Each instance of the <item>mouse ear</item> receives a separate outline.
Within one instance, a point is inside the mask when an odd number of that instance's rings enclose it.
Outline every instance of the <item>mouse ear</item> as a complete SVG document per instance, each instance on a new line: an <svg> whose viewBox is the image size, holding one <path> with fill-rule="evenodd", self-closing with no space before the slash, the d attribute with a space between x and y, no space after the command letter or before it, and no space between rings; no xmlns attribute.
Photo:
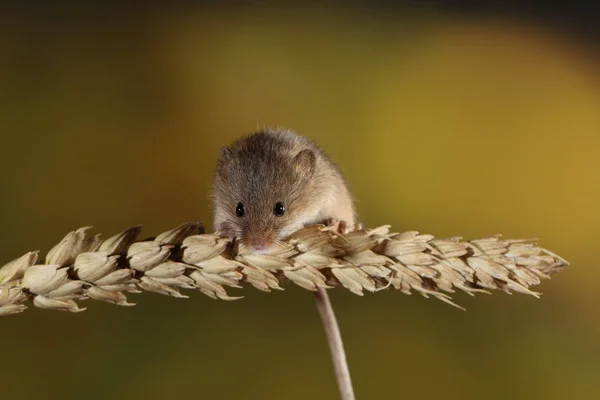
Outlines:
<svg viewBox="0 0 600 400"><path fill-rule="evenodd" d="M313 174L316 164L316 158L314 152L309 149L305 149L296 155L293 160L293 165L296 172L305 176L309 176Z"/></svg>
<svg viewBox="0 0 600 400"><path fill-rule="evenodd" d="M220 148L220 152L217 163L217 175L221 177L222 179L227 180L228 176L229 165L233 157L233 154L230 148L224 147Z"/></svg>
<svg viewBox="0 0 600 400"><path fill-rule="evenodd" d="M232 158L232 152L229 148L225 147L221 147L220 150L219 158L218 159L218 163L219 167L223 167L227 165L230 161Z"/></svg>

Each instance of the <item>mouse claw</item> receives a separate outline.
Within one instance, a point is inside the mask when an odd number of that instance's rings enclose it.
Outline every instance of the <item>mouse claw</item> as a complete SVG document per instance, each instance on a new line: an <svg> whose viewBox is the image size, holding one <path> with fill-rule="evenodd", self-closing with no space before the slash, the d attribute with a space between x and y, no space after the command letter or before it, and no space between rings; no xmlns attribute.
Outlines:
<svg viewBox="0 0 600 400"><path fill-rule="evenodd" d="M325 220L324 223L328 229L326 230L330 230L335 232L339 232L339 227L340 221L334 218L329 218Z"/></svg>
<svg viewBox="0 0 600 400"><path fill-rule="evenodd" d="M330 218L325 221L325 225L331 228L335 232L341 234L347 234L350 230L346 222L342 220L338 220L334 218Z"/></svg>

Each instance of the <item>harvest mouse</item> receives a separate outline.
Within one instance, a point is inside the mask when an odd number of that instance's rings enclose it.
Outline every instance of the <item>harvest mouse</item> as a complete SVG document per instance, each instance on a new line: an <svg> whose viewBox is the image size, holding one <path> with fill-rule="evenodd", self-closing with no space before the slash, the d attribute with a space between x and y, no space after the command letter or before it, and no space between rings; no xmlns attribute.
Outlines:
<svg viewBox="0 0 600 400"><path fill-rule="evenodd" d="M214 211L214 228L223 235L241 240L245 245L257 251L263 251L273 244L305 226L333 220L343 222L348 226L355 225L355 212L352 198L342 175L336 166L313 141L287 130L263 130L246 136L221 149L213 181L212 196Z"/></svg>

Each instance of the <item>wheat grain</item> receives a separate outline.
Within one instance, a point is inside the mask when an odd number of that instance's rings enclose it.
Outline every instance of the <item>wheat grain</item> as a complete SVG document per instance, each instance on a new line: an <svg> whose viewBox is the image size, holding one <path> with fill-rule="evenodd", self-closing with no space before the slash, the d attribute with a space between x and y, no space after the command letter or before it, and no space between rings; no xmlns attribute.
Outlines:
<svg viewBox="0 0 600 400"><path fill-rule="evenodd" d="M213 299L234 300L242 297L228 295L227 289L250 285L262 291L281 290L282 281L288 280L305 289L314 291L318 288L343 287L358 295L392 287L406 294L416 291L425 297L431 296L457 307L448 294L458 289L470 294L491 290L514 291L539 297L530 288L569 264L564 259L526 240L502 240L499 235L477 240L463 241L458 237L439 239L416 232L392 233L387 225L372 229L360 229L344 234L338 233L338 227L319 225L301 229L273 247L268 253L254 253L243 245L214 234L205 234L201 223L186 223L155 238L139 241L140 227L133 227L105 240L88 234L90 227L81 228L66 235L62 241L49 251L43 263L38 263L38 252L30 252L0 268L0 315L9 315L25 311L28 301L39 308L79 312L84 310L76 301L93 299L130 307L126 294L147 291L183 298L182 289L198 290Z"/></svg>

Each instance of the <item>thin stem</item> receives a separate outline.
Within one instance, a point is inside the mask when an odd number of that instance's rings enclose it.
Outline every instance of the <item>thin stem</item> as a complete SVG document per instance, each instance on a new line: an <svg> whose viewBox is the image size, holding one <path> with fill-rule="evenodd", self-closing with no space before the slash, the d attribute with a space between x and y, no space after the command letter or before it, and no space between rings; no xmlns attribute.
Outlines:
<svg viewBox="0 0 600 400"><path fill-rule="evenodd" d="M326 290L319 287L315 294L317 306L325 331L333 363L336 378L340 392L341 400L355 400L349 369L338 324Z"/></svg>

